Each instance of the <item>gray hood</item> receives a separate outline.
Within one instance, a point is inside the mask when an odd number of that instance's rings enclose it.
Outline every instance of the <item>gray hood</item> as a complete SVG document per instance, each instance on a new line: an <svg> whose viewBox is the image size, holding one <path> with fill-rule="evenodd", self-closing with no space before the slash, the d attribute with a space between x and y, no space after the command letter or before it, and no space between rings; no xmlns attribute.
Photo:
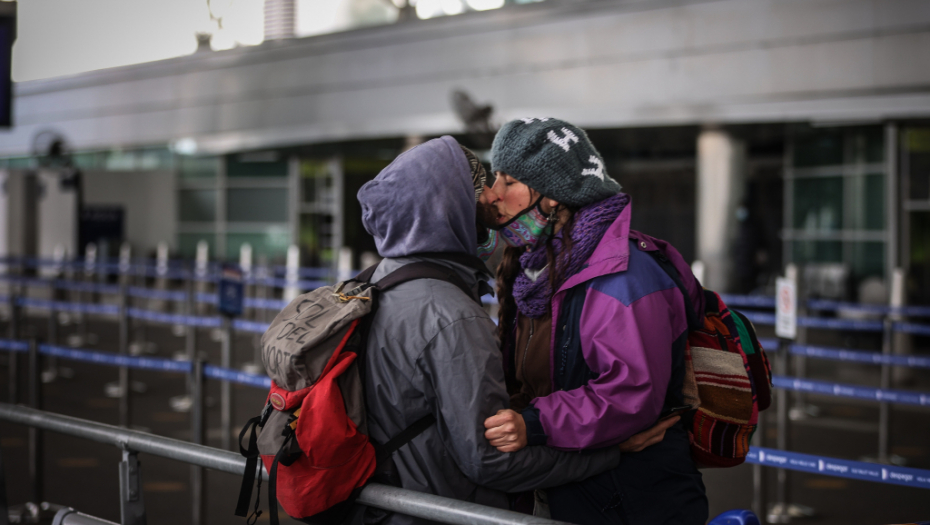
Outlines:
<svg viewBox="0 0 930 525"><path fill-rule="evenodd" d="M365 184L358 192L358 199L362 207L362 218L365 229L374 237L379 254L383 257L398 257L431 252L475 254L476 246L476 210L475 195L469 163L459 144L451 136L443 136L420 145L400 155L373 180Z"/></svg>

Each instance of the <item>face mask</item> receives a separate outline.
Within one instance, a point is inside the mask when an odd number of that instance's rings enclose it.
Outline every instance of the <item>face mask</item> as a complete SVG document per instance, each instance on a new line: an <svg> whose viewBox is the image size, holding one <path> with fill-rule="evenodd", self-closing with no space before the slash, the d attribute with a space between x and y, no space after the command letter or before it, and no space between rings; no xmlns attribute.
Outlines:
<svg viewBox="0 0 930 525"><path fill-rule="evenodd" d="M478 246L478 255L486 262L501 241L509 247L534 246L546 237L546 231L549 223L548 218L542 211L539 205L542 200L541 196L535 203L505 224L489 231L488 241Z"/></svg>

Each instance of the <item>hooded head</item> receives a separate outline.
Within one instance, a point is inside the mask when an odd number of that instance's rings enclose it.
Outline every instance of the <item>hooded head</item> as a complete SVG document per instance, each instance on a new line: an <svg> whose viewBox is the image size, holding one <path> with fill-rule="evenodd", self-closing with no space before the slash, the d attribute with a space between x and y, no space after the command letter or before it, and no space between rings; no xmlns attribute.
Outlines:
<svg viewBox="0 0 930 525"><path fill-rule="evenodd" d="M398 257L430 252L474 254L476 242L476 192L470 164L462 148L451 136L444 136L424 143L400 155L373 180L362 186L358 193L364 228L374 237L379 254L383 257Z"/></svg>

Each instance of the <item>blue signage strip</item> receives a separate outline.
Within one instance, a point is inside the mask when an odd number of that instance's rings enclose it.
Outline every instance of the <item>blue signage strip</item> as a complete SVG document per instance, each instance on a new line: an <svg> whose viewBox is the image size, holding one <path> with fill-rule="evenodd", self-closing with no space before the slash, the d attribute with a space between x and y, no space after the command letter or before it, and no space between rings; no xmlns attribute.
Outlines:
<svg viewBox="0 0 930 525"><path fill-rule="evenodd" d="M841 397L853 398L873 401L922 406L930 406L930 393L926 393L868 387L781 376L773 376L773 385L777 388Z"/></svg>
<svg viewBox="0 0 930 525"><path fill-rule="evenodd" d="M213 379L223 380L255 387L264 388L270 388L271 384L271 379L264 375L251 374L236 370L210 365L205 365L204 369L204 373L206 377Z"/></svg>
<svg viewBox="0 0 930 525"><path fill-rule="evenodd" d="M39 350L41 354L67 359L114 366L123 366L132 368L156 370L174 372L189 373L191 369L190 361L178 361L160 358L129 356L104 352L85 350L81 350L65 347L46 345L40 345Z"/></svg>
<svg viewBox="0 0 930 525"><path fill-rule="evenodd" d="M217 317L210 317L194 316L157 312L136 308L127 308L128 317L166 324L176 324L199 327L217 327L221 326L221 320Z"/></svg>
<svg viewBox="0 0 930 525"><path fill-rule="evenodd" d="M886 355L879 352L873 352L824 347L808 345L792 344L789 353L817 358L841 361L891 365L916 368L930 368L930 357L895 355Z"/></svg>
<svg viewBox="0 0 930 525"><path fill-rule="evenodd" d="M803 327L841 330L881 332L884 328L883 322L879 320L853 320L829 318L803 317L798 317L798 326Z"/></svg>
<svg viewBox="0 0 930 525"><path fill-rule="evenodd" d="M840 459L760 447L751 447L746 461L750 463L805 472L859 480L901 485L911 487L930 489L930 470L926 470Z"/></svg>

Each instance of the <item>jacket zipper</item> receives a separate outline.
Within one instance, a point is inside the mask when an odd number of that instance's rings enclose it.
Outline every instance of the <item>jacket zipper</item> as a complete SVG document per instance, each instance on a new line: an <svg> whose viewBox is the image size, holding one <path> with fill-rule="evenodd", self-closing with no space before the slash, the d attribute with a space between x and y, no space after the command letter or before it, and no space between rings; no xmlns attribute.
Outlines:
<svg viewBox="0 0 930 525"><path fill-rule="evenodd" d="M535 320L536 319L530 318L530 330L526 345L525 346L522 362L523 379L523 383L526 383L526 361L527 355L531 340L534 334Z"/></svg>

